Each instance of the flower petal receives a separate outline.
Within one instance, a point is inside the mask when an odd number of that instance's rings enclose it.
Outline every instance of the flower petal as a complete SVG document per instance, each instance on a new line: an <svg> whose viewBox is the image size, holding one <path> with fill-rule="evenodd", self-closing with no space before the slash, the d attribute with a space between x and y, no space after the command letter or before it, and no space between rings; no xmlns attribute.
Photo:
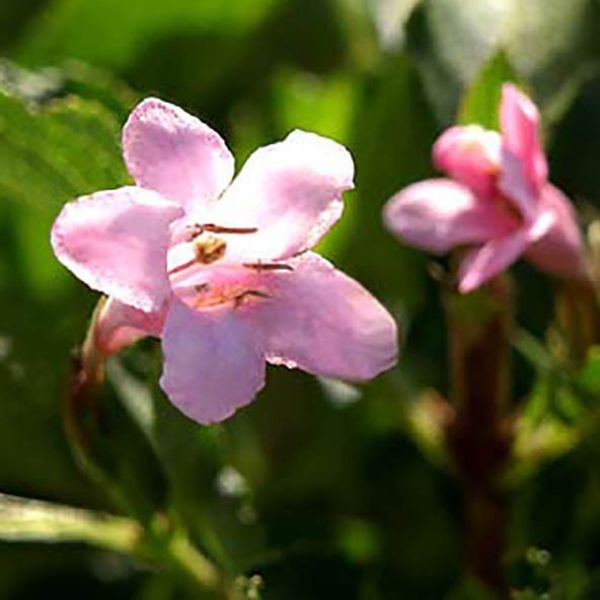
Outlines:
<svg viewBox="0 0 600 600"><path fill-rule="evenodd" d="M433 152L433 158L436 168L445 172L453 179L470 188L474 193L482 198L488 198L492 200L496 194L496 179L500 169L501 145L502 141L498 132L486 130L476 124L467 126L458 126L447 129L438 139L434 145Z"/></svg>
<svg viewBox="0 0 600 600"><path fill-rule="evenodd" d="M314 245L339 217L342 211L342 192L353 187L353 162L349 153L342 145L313 133L294 131L284 141L261 148L252 154L222 199L215 204L209 218L221 227L257 228L257 232L250 235L232 235L228 237L228 260L271 260L289 257Z"/></svg>
<svg viewBox="0 0 600 600"><path fill-rule="evenodd" d="M51 236L52 245L57 258L80 279L93 289L100 291L138 309L149 312L159 309L169 292L166 264L170 222L180 216L182 211L180 207L166 201L154 192L134 187L126 187L115 190L99 192L65 205L54 224Z"/></svg>
<svg viewBox="0 0 600 600"><path fill-rule="evenodd" d="M264 353L261 340L242 314L233 311L230 304L203 310L194 310L174 299L167 317L163 333L164 369L160 384L172 402L188 417L202 424L208 424L221 421L232 415L237 409L251 402L256 394L264 386L265 370Z"/></svg>
<svg viewBox="0 0 600 600"><path fill-rule="evenodd" d="M458 277L459 283L458 288L461 294L471 292L510 266L525 250L530 242L529 237L529 232L525 227L509 235L490 241L478 248L470 250L464 255L459 268Z"/></svg>
<svg viewBox="0 0 600 600"><path fill-rule="evenodd" d="M530 99L512 84L504 84L500 108L500 119L503 145L502 152L503 171L498 184L504 194L516 201L527 220L535 214L538 194L548 175L547 162L541 146L539 131L539 123L540 119L538 109Z"/></svg>
<svg viewBox="0 0 600 600"><path fill-rule="evenodd" d="M307 253L290 262L295 270L274 272L264 275L263 282L269 298L256 302L255 318L264 332L268 357L271 362L295 366L315 374L352 380L363 380L371 378L395 365L397 357L397 331L395 322L386 309L366 290L358 283L333 267L330 263L313 253Z"/></svg>
<svg viewBox="0 0 600 600"><path fill-rule="evenodd" d="M116 353L146 336L160 337L165 317L165 310L149 313L136 309L113 298L108 298L101 308L96 321L95 337L98 348L105 357Z"/></svg>
<svg viewBox="0 0 600 600"><path fill-rule="evenodd" d="M583 240L576 219L575 212L569 199L557 188L548 183L543 189L541 196L541 204L555 215L553 223L548 232L528 249L526 255L527 259L543 270L563 277L581 278L587 276L585 262Z"/></svg>
<svg viewBox="0 0 600 600"><path fill-rule="evenodd" d="M492 202L478 198L467 187L446 179L431 179L410 185L391 198L384 209L384 219L389 229L408 243L435 253L444 253L459 245L485 242L492 238L504 235L514 229L515 223Z"/></svg>
<svg viewBox="0 0 600 600"><path fill-rule="evenodd" d="M125 160L130 173L139 186L157 191L164 196L181 204L189 211L200 209L209 201L218 197L231 181L234 169L234 160L223 139L208 126L178 107L155 98L150 98L141 102L132 112L123 130L122 142Z"/></svg>

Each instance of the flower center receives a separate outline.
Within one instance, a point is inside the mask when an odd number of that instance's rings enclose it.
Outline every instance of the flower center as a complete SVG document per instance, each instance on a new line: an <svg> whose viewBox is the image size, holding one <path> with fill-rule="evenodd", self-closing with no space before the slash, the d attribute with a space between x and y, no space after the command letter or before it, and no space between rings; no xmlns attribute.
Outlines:
<svg viewBox="0 0 600 600"><path fill-rule="evenodd" d="M193 308L199 309L212 307L229 302L233 303L234 308L238 308L254 300L267 299L271 297L268 293L260 289L247 288L246 286L237 284L223 284L215 286L205 283L195 286L195 294L191 299L189 303Z"/></svg>
<svg viewBox="0 0 600 600"><path fill-rule="evenodd" d="M219 262L226 254L230 240L227 236L233 236L256 233L258 228L227 227L209 223L185 225L176 238L180 241L172 246L171 267L168 271L174 291L187 305L197 310L210 308L229 302L236 309L269 299L267 272L282 271L293 271L293 267L285 262L273 261L251 260L247 262L231 260L225 263Z"/></svg>
<svg viewBox="0 0 600 600"><path fill-rule="evenodd" d="M191 245L193 250L193 258L179 264L168 271L168 275L174 275L196 265L209 265L221 259L225 254L227 247L227 243L222 235L249 234L256 233L258 229L254 227L227 227L218 225L211 223L194 223L186 225L183 234L183 239L179 241L179 245L184 246Z"/></svg>
<svg viewBox="0 0 600 600"><path fill-rule="evenodd" d="M512 221L517 224L521 224L523 221L523 217L520 211L516 205L509 199L502 195L498 195L495 200L498 207L502 213Z"/></svg>
<svg viewBox="0 0 600 600"><path fill-rule="evenodd" d="M202 234L193 241L196 261L202 264L209 264L218 260L224 256L227 245L224 239L211 234Z"/></svg>

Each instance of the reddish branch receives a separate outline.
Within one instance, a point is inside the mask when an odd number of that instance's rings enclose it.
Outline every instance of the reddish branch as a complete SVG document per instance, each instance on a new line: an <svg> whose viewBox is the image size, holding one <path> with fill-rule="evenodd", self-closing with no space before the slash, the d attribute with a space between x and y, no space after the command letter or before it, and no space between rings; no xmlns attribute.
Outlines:
<svg viewBox="0 0 600 600"><path fill-rule="evenodd" d="M500 598L509 598L509 589L503 566L506 544L508 509L507 497L499 483L499 476L509 457L511 446L511 435L507 417L508 407L509 336L511 323L511 302L507 279L497 278L481 292L482 304L474 316L460 304L463 300L456 297L450 299L448 309L451 373L451 397L456 412L447 429L447 444L463 488L465 505L466 557L469 572Z"/></svg>

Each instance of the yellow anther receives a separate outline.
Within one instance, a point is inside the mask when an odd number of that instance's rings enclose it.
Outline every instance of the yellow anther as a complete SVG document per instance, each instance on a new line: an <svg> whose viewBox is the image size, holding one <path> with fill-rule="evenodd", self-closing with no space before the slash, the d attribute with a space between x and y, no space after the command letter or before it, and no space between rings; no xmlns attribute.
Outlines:
<svg viewBox="0 0 600 600"><path fill-rule="evenodd" d="M218 260L224 256L226 249L226 243L222 238L209 234L204 234L196 239L194 242L194 248L196 261L203 264L209 264Z"/></svg>

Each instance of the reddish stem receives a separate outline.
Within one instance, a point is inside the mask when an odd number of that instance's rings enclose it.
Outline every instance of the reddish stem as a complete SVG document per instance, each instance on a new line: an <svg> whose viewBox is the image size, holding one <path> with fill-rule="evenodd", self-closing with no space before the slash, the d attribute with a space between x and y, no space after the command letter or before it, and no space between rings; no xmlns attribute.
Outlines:
<svg viewBox="0 0 600 600"><path fill-rule="evenodd" d="M497 278L478 294L477 302L473 306L474 298L450 297L447 305L451 375L451 397L456 412L446 431L446 441L463 487L465 507L466 560L469 571L482 583L500 598L509 598L509 589L503 566L505 550L508 513L507 497L498 482L499 476L509 457L512 439L506 416L509 398L509 336L512 312L509 286L506 278Z"/></svg>

